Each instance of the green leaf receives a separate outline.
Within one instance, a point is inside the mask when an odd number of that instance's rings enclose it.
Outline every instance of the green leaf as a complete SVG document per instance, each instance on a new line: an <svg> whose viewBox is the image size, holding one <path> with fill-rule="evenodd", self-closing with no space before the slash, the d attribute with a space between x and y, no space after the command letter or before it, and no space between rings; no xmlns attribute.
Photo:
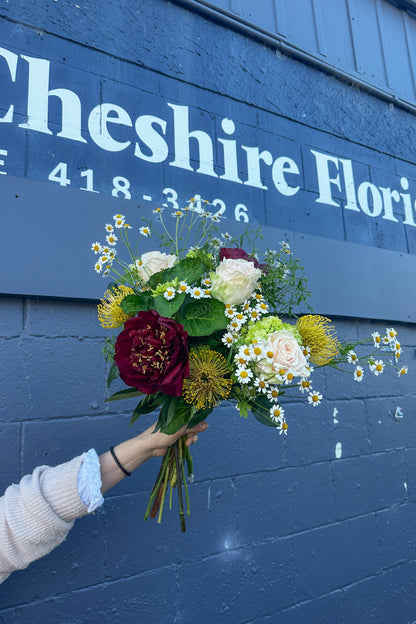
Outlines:
<svg viewBox="0 0 416 624"><path fill-rule="evenodd" d="M166 414L166 421L162 430L166 434L170 435L175 433L187 424L193 412L193 406L186 403L180 398L176 397L172 397L171 401Z"/></svg>
<svg viewBox="0 0 416 624"><path fill-rule="evenodd" d="M186 296L186 293L182 293L175 296L175 298L171 300L167 300L163 295L159 295L154 298L154 307L159 314L164 317L172 317L179 309L185 300Z"/></svg>
<svg viewBox="0 0 416 624"><path fill-rule="evenodd" d="M109 388L111 384L115 379L119 377L119 370L114 361L111 366L107 377L107 381L106 383L108 388Z"/></svg>
<svg viewBox="0 0 416 624"><path fill-rule="evenodd" d="M143 393L134 388L126 388L113 394L111 397L107 398L105 402L109 402L128 398L133 398L142 395Z"/></svg>
<svg viewBox="0 0 416 624"><path fill-rule="evenodd" d="M271 404L266 397L257 397L255 402L252 407L251 411L257 420L264 425L275 428L277 427L277 423L268 415L271 405Z"/></svg>
<svg viewBox="0 0 416 624"><path fill-rule="evenodd" d="M213 410L213 408L208 407L201 410L196 411L189 421L188 424L188 428L190 429L194 427L201 422L206 419Z"/></svg>
<svg viewBox="0 0 416 624"><path fill-rule="evenodd" d="M208 269L207 265L198 258L185 258L176 264L174 267L163 270L151 276L148 283L151 288L154 289L160 284L173 281L177 278L180 281L186 281L187 285L191 285L200 279L207 270Z"/></svg>
<svg viewBox="0 0 416 624"><path fill-rule="evenodd" d="M186 307L184 311L184 318L182 321L184 327L190 336L208 336L218 330L227 328L228 320L224 315L225 305L221 302L214 299L208 298L191 301Z"/></svg>
<svg viewBox="0 0 416 624"><path fill-rule="evenodd" d="M134 314L140 311L146 311L152 309L153 305L153 298L151 294L146 292L135 295L127 295L121 300L120 305L123 311L127 314Z"/></svg>
<svg viewBox="0 0 416 624"><path fill-rule="evenodd" d="M142 400L136 407L130 421L130 427L138 419L141 414L147 414L152 412L163 403L164 403L163 409L170 398L165 395L161 393L156 393L152 395L146 395Z"/></svg>

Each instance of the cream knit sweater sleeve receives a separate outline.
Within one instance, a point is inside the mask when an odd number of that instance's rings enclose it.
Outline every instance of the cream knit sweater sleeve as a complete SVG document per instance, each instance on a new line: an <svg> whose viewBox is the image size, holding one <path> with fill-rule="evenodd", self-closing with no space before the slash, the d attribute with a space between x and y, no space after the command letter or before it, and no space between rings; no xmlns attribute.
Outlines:
<svg viewBox="0 0 416 624"><path fill-rule="evenodd" d="M72 527L75 519L88 513L87 507L80 500L77 487L77 475L82 462L82 455L66 463L54 467L42 466L35 469L33 474L24 476L19 484L11 485L0 499L0 583L4 581L13 571L27 567L31 562L47 554L62 542Z"/></svg>

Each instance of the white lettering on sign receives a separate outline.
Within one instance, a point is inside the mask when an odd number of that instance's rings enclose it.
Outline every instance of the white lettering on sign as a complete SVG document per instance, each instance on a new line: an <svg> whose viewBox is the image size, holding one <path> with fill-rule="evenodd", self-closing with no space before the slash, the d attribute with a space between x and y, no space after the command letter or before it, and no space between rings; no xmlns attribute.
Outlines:
<svg viewBox="0 0 416 624"><path fill-rule="evenodd" d="M84 144L91 142L102 150L115 153L125 152L144 162L157 164L166 163L171 167L262 190L273 190L286 197L295 197L302 188L302 171L297 161L285 154L275 154L257 145L247 145L238 140L238 132L235 121L225 117L214 127L215 115L207 116L208 124L205 130L192 125L189 106L166 101L166 119L145 112L138 116L115 103L102 101L86 111L80 97L71 89L51 85L50 61L12 52L0 46L0 69L6 67L5 81L16 83L20 65L27 70L27 95L25 119L17 126L27 131L50 135ZM317 191L316 203L361 213L372 219L378 218L415 227L415 204L409 191L409 180L405 177L398 178L397 188L376 185L373 180L356 181L353 160L311 149L316 169L309 174L309 181L315 174L316 186L307 191ZM130 181L122 176L115 176L113 180L112 195L131 199ZM65 186L70 184L66 164L58 163L49 175L49 180ZM94 172L83 163L81 175L84 179L83 191L98 192L94 187ZM16 102L10 101L4 107L6 111L0 119L1 124L14 124ZM238 203L233 210L238 220L248 220L247 206ZM217 198L218 214L223 214L225 207L223 200ZM51 101L55 112L58 103L58 119L50 119ZM82 117L87 119L88 133L82 127ZM8 156L8 150L1 149L0 156ZM168 200L175 204L174 194ZM0 168L4 166L4 159L0 159ZM0 174L6 175L6 171L0 169ZM51 130L57 125L58 131Z"/></svg>

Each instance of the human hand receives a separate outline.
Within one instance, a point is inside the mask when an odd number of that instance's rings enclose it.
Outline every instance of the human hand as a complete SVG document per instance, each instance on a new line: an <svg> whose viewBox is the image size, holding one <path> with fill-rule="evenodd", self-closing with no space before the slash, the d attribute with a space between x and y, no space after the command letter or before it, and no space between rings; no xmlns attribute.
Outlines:
<svg viewBox="0 0 416 624"><path fill-rule="evenodd" d="M176 441L184 435L187 435L186 446L196 443L198 439L198 434L203 432L208 428L208 424L204 421L189 430L186 426L182 427L179 431L174 434L170 435L165 434L160 431L153 433L156 425L156 423L141 434L146 438L152 449L152 456L157 457L164 456L168 448L173 445Z"/></svg>

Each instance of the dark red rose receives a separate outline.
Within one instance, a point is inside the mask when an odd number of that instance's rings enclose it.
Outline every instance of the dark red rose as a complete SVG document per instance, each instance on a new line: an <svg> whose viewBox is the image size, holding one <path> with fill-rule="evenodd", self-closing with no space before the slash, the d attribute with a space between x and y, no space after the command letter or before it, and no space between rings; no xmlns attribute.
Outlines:
<svg viewBox="0 0 416 624"><path fill-rule="evenodd" d="M124 329L117 338L115 348L115 362L119 369L121 378L127 385L135 388L146 394L152 394L158 391L171 396L181 396L184 377L189 376L189 367L187 333L181 324L176 323L173 319L162 317L154 310L139 312L137 316L126 321Z"/></svg>
<svg viewBox="0 0 416 624"><path fill-rule="evenodd" d="M252 262L256 268L258 268L264 271L267 269L267 266L259 263L257 259L250 255L244 250L240 248L221 248L219 253L220 261L227 258L234 259L241 259Z"/></svg>

